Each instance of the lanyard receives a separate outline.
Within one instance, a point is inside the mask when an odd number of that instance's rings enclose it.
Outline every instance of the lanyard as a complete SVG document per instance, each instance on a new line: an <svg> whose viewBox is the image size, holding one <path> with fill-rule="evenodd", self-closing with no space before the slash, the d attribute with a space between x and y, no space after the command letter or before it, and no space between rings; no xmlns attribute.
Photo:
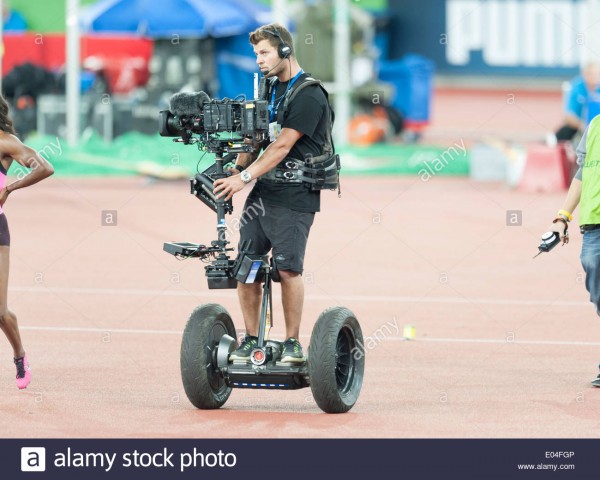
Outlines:
<svg viewBox="0 0 600 480"><path fill-rule="evenodd" d="M284 94L280 97L279 102L275 105L277 85L274 85L272 93L272 97L269 105L270 119L270 123L276 120L277 113L279 106L281 102L297 79L305 72L301 69L291 80L286 88Z"/></svg>

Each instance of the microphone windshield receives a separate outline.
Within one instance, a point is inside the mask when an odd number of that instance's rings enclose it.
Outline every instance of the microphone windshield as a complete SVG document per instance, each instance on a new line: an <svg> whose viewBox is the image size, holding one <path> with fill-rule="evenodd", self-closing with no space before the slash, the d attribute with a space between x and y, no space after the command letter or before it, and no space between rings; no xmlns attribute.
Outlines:
<svg viewBox="0 0 600 480"><path fill-rule="evenodd" d="M177 93L172 96L170 100L170 111L177 116L183 116L198 115L202 113L204 103L211 101L209 96L203 91L190 93L184 92Z"/></svg>

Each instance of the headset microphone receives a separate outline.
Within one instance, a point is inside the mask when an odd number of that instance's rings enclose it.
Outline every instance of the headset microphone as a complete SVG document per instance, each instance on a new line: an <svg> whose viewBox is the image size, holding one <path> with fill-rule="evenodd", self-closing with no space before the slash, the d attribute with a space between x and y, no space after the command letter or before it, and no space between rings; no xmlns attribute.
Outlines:
<svg viewBox="0 0 600 480"><path fill-rule="evenodd" d="M267 71L263 74L265 77L273 70L279 66L286 58L282 58L276 65Z"/></svg>

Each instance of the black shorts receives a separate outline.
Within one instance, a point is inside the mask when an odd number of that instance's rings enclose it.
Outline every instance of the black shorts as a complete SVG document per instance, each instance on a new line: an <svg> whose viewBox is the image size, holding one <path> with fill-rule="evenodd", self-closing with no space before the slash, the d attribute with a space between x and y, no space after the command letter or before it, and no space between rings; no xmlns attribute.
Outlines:
<svg viewBox="0 0 600 480"><path fill-rule="evenodd" d="M285 207L268 205L264 203L262 199L248 198L244 207L243 213L239 219L240 229L240 243L238 249L248 239L252 240L249 254L265 255L271 250L278 270L302 273L305 253L309 232L313 222L315 213L299 212Z"/></svg>
<svg viewBox="0 0 600 480"><path fill-rule="evenodd" d="M10 234L6 217L4 213L0 213L0 246L10 246Z"/></svg>

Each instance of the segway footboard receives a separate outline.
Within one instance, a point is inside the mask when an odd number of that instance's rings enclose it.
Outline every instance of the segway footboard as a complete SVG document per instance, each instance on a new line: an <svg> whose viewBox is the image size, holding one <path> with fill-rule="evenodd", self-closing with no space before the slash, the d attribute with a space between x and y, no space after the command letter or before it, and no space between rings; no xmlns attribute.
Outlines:
<svg viewBox="0 0 600 480"><path fill-rule="evenodd" d="M306 365L298 366L285 366L268 364L258 366L249 364L245 365L239 365L231 364L226 370L224 376L225 382L230 388L271 389L293 390L308 387L309 385L307 367Z"/></svg>

